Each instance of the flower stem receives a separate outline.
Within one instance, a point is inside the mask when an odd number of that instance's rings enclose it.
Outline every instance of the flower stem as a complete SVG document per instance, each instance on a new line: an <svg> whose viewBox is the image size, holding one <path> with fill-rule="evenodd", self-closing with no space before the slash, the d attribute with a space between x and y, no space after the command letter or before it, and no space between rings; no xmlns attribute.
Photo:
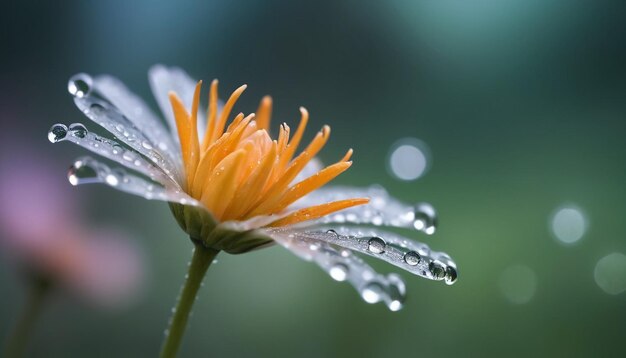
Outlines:
<svg viewBox="0 0 626 358"><path fill-rule="evenodd" d="M186 328L190 312L204 277L211 263L219 251L205 247L201 244L194 241L195 249L189 267L185 282L167 331L165 337L161 352L160 357L165 358L175 357L179 348L184 333Z"/></svg>
<svg viewBox="0 0 626 358"><path fill-rule="evenodd" d="M30 287L26 303L15 325L8 338L4 353L4 357L19 357L23 356L29 337L42 310L45 299L50 291L51 283L49 280L42 278L33 276Z"/></svg>

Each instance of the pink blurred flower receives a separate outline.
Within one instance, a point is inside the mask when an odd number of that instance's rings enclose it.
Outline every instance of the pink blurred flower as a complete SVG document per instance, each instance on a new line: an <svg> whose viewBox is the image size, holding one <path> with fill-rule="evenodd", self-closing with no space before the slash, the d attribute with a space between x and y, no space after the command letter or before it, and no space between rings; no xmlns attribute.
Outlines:
<svg viewBox="0 0 626 358"><path fill-rule="evenodd" d="M111 307L127 302L139 292L143 278L143 266L140 251L123 233L104 229L95 230L86 226L81 220L75 194L71 194L64 174L46 162L44 153L36 153L12 142L0 151L0 248L7 258L28 270L49 278L94 304Z"/></svg>

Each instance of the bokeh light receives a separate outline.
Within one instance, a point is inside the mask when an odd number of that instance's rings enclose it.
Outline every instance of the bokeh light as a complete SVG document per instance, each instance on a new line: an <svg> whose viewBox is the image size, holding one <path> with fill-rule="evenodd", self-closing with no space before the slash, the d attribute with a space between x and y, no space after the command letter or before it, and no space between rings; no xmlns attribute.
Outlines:
<svg viewBox="0 0 626 358"><path fill-rule="evenodd" d="M388 160L388 169L391 175L401 180L409 181L418 179L426 173L431 164L431 160L430 151L427 145L423 141L413 138L405 138L395 143L391 149Z"/></svg>
<svg viewBox="0 0 626 358"><path fill-rule="evenodd" d="M599 287L608 294L616 295L626 291L626 255L618 252L614 252L600 259L596 265L594 272L594 278Z"/></svg>
<svg viewBox="0 0 626 358"><path fill-rule="evenodd" d="M516 304L524 304L529 302L535 295L537 283L536 275L534 271L528 267L523 265L514 265L505 269L500 276L499 284L501 292L509 302Z"/></svg>
<svg viewBox="0 0 626 358"><path fill-rule="evenodd" d="M588 227L588 221L586 216L580 208L572 205L564 205L557 209L552 216L550 222L550 227L553 234L559 241L568 244L574 243L580 240L584 235Z"/></svg>

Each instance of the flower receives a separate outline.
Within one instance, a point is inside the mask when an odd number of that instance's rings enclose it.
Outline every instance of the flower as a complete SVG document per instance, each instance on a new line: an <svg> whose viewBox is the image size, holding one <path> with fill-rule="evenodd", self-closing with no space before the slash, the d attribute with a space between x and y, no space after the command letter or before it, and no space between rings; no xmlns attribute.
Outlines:
<svg viewBox="0 0 626 358"><path fill-rule="evenodd" d="M45 156L19 144L2 142L8 145L2 149L0 161L0 198L0 246L7 259L14 261L16 265L37 277L53 282L55 286L63 286L91 303L101 306L112 307L125 303L138 293L143 274L141 257L137 248L130 244L127 236L117 230L105 229L94 230L86 228L79 219L77 203L56 176L54 168L48 161L40 160Z"/></svg>
<svg viewBox="0 0 626 358"><path fill-rule="evenodd" d="M396 273L385 276L377 273L353 252L358 252L380 259L422 277L454 283L457 276L456 266L448 255L430 250L428 246L378 229L382 226L415 229L428 233L434 232L436 217L433 208L425 203L415 206L402 203L389 196L383 188L322 187L350 167L351 149L335 164L323 168L316 156L328 139L331 127L324 126L304 149L296 155L308 121L308 110L300 108L300 121L293 135L288 124L281 124L277 140L272 140L268 132L273 102L270 97L263 98L255 115L238 114L228 123L233 108L246 86L237 88L224 104L218 97L218 81L213 81L210 87L208 111L202 109L200 103L201 82L194 81L181 69L156 65L149 72L150 84L168 127L155 115L148 105L116 79L107 75L92 77L83 73L73 76L67 85L77 107L91 120L112 134L116 139L105 138L88 130L81 124L56 124L48 131L51 142L70 141L129 169L114 168L88 157L79 158L70 169L69 179L72 184L102 183L123 191L150 199L168 201L179 224L194 241L214 250L241 253L277 242L304 259L315 262L338 281L349 281L368 303L384 301L391 310L401 309L406 289L401 279Z"/></svg>

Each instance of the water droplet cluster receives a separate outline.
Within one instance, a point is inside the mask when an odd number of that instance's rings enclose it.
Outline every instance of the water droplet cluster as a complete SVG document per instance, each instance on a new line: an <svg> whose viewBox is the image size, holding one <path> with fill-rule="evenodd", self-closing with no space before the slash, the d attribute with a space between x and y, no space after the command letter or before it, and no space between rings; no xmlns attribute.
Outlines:
<svg viewBox="0 0 626 358"><path fill-rule="evenodd" d="M120 168L113 169L103 163L88 157L82 157L75 161L68 171L68 180L73 185L96 183L106 184L119 190L143 197L152 200L158 200L174 202L186 205L193 205L200 206L200 203L190 197L185 193L179 190L173 189L167 189L154 183L126 171Z"/></svg>
<svg viewBox="0 0 626 358"><path fill-rule="evenodd" d="M142 156L153 164L153 167L162 172L170 179L168 184L172 185L181 180L182 166L181 159L177 146L173 144L171 137L161 122L139 98L132 94L119 81L107 76L99 77L94 80L91 76L81 73L72 77L68 84L68 90L74 97L74 101L78 108L91 120L105 129L112 134L120 141L117 145L123 144L133 150L133 154L128 150L124 151L126 155ZM67 139L68 131L73 128L65 128L60 125L54 125L49 132L49 141L56 142ZM76 127L72 134L73 138L84 138L88 133L85 128ZM74 141L78 144L90 149L86 144ZM99 94L105 98L96 97L94 93Z"/></svg>
<svg viewBox="0 0 626 358"><path fill-rule="evenodd" d="M385 261L414 274L432 280L443 281L449 285L454 284L458 277L456 265L447 254L430 250L426 244L416 242L391 233L374 230L365 230L346 226L310 231L293 231L276 229L269 232L276 241L304 259L315 262L337 281L348 281L358 290L365 301L371 303L384 301L391 310L401 309L405 294L405 286L400 277L394 274L385 276L377 273L352 252L358 252Z"/></svg>
<svg viewBox="0 0 626 358"><path fill-rule="evenodd" d="M55 143L63 141L70 141L88 150L101 156L114 161L128 168L138 172L159 183L174 187L179 186L159 168L149 161L143 156L132 149L125 146L121 143L100 136L87 130L85 126L79 123L73 123L69 127L63 124L56 124L52 126L48 133L48 137L50 141Z"/></svg>
<svg viewBox="0 0 626 358"><path fill-rule="evenodd" d="M377 185L366 188L340 187L324 188L317 190L314 195L304 198L296 203L296 208L309 206L327 202L357 197L369 197L371 202L367 205L353 207L324 217L317 221L321 224L362 224L414 229L429 235L435 234L438 222L437 214L432 205L422 202L413 206L405 204L390 196L385 189Z"/></svg>
<svg viewBox="0 0 626 358"><path fill-rule="evenodd" d="M395 274L383 275L378 273L361 259L349 250L338 248L334 245L309 235L304 235L300 233L276 232L277 241L299 256L306 260L315 262L335 280L341 282L349 282L360 294L364 301L372 303L384 302L390 310L396 311L402 308L406 295L406 287L401 278ZM320 235L334 236L338 235L335 231L331 230Z"/></svg>

